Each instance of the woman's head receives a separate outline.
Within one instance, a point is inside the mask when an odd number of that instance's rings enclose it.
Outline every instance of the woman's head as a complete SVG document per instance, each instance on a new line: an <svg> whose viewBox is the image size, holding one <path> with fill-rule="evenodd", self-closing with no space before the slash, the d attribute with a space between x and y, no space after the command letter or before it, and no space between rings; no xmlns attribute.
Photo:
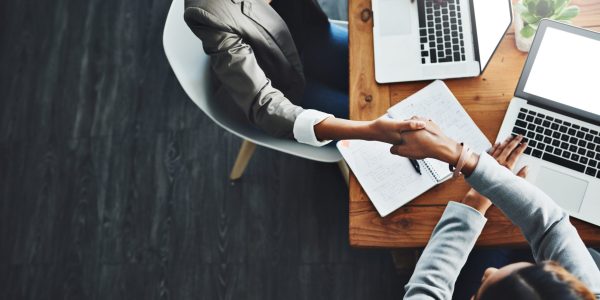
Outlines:
<svg viewBox="0 0 600 300"><path fill-rule="evenodd" d="M508 265L500 269L488 268L484 273L481 286L473 298L477 300L485 300L508 299L514 300L529 299L533 300L537 299L586 300L594 300L596 299L592 292L578 279L555 262L548 261L538 265L523 262Z"/></svg>

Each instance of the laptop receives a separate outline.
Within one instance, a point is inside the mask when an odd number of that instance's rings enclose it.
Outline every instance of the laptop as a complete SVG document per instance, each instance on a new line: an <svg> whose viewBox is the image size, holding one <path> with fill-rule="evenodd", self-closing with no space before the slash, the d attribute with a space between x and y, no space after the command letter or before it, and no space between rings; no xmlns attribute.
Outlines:
<svg viewBox="0 0 600 300"><path fill-rule="evenodd" d="M375 78L378 83L398 82L478 76L483 72L512 21L511 0L372 0L375 71Z"/></svg>
<svg viewBox="0 0 600 300"><path fill-rule="evenodd" d="M600 33L598 33L549 20L543 20L539 26L513 98L511 101L498 135L498 142L513 134L523 134L529 145L516 167L526 165L530 167L527 179L546 193L566 211L572 216L600 226L600 54Z"/></svg>

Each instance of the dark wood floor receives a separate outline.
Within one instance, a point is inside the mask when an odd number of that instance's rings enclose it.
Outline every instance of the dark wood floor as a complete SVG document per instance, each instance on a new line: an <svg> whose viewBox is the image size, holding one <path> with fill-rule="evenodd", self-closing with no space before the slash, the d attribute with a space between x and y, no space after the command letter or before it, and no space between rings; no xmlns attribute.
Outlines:
<svg viewBox="0 0 600 300"><path fill-rule="evenodd" d="M264 149L258 149L242 181L230 184L226 177L241 141L211 123L186 97L169 68L161 44L162 25L171 1L64 0L46 1L0 1L0 299L399 299L406 279L396 274L388 251L350 249L348 245L347 190L335 166L307 161Z"/></svg>

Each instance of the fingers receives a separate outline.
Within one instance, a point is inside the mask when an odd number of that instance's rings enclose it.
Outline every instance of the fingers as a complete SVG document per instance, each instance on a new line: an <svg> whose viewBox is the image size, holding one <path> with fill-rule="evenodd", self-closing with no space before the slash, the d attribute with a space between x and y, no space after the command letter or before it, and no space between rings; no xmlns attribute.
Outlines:
<svg viewBox="0 0 600 300"><path fill-rule="evenodd" d="M411 120L399 122L397 128L400 132L405 131L409 131L422 129L426 126L425 122L419 120L415 120L411 119Z"/></svg>
<svg viewBox="0 0 600 300"><path fill-rule="evenodd" d="M507 159L506 164L509 169L513 169L518 159L524 152L528 146L528 144L526 143L521 143L519 144L518 144L517 148L512 151Z"/></svg>
<svg viewBox="0 0 600 300"><path fill-rule="evenodd" d="M517 147L522 140L522 136L518 135L517 137L511 138L496 158L497 160L506 166L507 159L510 155Z"/></svg>
<svg viewBox="0 0 600 300"><path fill-rule="evenodd" d="M524 178L526 178L528 173L528 166L524 166L524 167L520 169L517 173L517 176Z"/></svg>
<svg viewBox="0 0 600 300"><path fill-rule="evenodd" d="M500 143L499 143L494 152L492 155L494 158L498 159L498 157L502 152L508 143L511 141L512 137L513 136L510 136L505 139L505 140Z"/></svg>
<svg viewBox="0 0 600 300"><path fill-rule="evenodd" d="M390 152L391 154L400 155L401 151L400 151L401 149L401 145L395 145L390 148Z"/></svg>
<svg viewBox="0 0 600 300"><path fill-rule="evenodd" d="M495 143L488 151L487 150L488 154L493 155L493 154L499 146L501 144L499 142Z"/></svg>

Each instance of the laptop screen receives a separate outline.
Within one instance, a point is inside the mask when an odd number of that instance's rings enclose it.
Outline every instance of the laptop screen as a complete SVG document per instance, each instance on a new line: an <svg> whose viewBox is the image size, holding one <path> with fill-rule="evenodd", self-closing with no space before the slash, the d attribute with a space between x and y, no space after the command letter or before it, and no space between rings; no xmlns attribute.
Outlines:
<svg viewBox="0 0 600 300"><path fill-rule="evenodd" d="M588 37L552 27L547 27L523 89L525 93L553 101L598 115L600 114L600 41Z"/></svg>
<svg viewBox="0 0 600 300"><path fill-rule="evenodd" d="M511 3L510 0L472 0L474 22L476 33L476 39L480 65L482 72L486 67L512 21Z"/></svg>

